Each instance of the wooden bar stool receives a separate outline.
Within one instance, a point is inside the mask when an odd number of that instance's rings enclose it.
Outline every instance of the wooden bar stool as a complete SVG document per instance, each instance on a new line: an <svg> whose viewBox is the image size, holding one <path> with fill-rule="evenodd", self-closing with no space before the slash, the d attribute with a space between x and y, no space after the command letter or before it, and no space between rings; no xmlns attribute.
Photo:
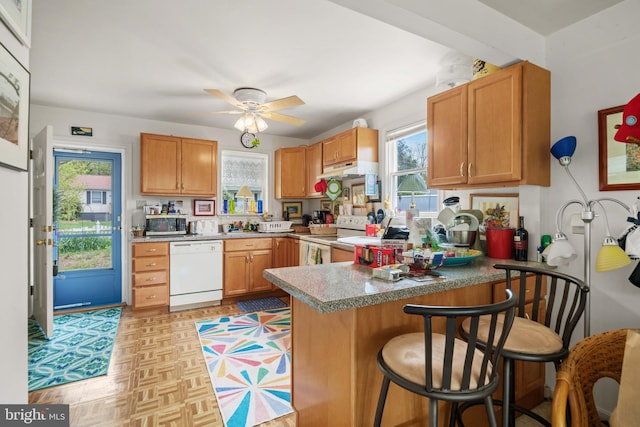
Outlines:
<svg viewBox="0 0 640 427"><path fill-rule="evenodd" d="M491 426L497 426L491 395L498 386L497 366L501 351L514 318L516 299L511 290L506 290L506 300L495 304L479 306L453 307L442 307L415 305L406 305L403 310L407 314L424 316L424 331L404 334L393 338L385 344L378 354L378 365L384 375L375 416L374 426L380 426L390 381L409 391L427 397L429 401L429 426L436 427L438 420L438 400L453 401L452 414L456 412L458 402L483 399ZM495 344L483 352L477 348L476 335L480 329L481 317L487 324L487 341ZM469 333L467 342L456 337L459 323L464 318L469 318ZM445 334L437 333L438 326L445 323Z"/></svg>
<svg viewBox="0 0 640 427"><path fill-rule="evenodd" d="M514 364L516 360L542 363L553 362L556 370L569 351L571 336L585 308L588 287L580 280L572 276L549 270L533 267L495 264L494 268L506 270L506 286L519 296L515 320L502 352L503 362L503 400L494 403L503 407L503 426L515 426L515 411L526 415L547 426L551 426L551 423L532 411L515 404L515 381ZM485 348L491 329L485 322L481 322L477 342L480 348ZM462 323L461 335L476 340L471 318ZM531 303L527 304L526 293L532 295ZM461 412L473 404L466 404L460 407Z"/></svg>

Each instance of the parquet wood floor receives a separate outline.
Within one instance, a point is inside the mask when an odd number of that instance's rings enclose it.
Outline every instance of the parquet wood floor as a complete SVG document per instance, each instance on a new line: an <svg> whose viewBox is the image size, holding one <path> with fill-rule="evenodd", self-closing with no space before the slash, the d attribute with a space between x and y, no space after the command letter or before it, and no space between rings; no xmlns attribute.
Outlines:
<svg viewBox="0 0 640 427"><path fill-rule="evenodd" d="M70 405L70 423L72 427L92 426L172 426L176 427L207 426L223 426L222 420L205 364L194 322L222 316L242 313L235 304L170 313L148 312L134 314L129 306L124 308L117 334L108 374L103 376L31 392L28 401L33 404L51 404L62 403ZM262 427L296 427L295 415L291 414L260 425Z"/></svg>

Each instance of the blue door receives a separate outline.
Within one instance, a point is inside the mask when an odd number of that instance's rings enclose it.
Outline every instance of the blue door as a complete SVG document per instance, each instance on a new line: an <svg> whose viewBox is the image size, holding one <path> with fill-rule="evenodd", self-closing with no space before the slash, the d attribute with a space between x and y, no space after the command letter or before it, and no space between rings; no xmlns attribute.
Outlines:
<svg viewBox="0 0 640 427"><path fill-rule="evenodd" d="M55 229L54 238L54 262L58 267L58 274L54 277L53 290L54 310L57 310L122 303L121 228L121 157L119 153L96 152L71 152L71 150L54 150L55 175L54 180L53 211Z"/></svg>

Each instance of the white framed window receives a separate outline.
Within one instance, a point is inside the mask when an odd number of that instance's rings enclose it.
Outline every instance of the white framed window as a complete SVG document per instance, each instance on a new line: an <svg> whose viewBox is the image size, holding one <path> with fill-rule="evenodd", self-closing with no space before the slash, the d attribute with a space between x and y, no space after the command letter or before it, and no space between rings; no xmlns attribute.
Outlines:
<svg viewBox="0 0 640 427"><path fill-rule="evenodd" d="M221 150L221 195L219 205L220 214L245 214L258 213L256 208L254 213L249 211L249 206L262 206L262 212L268 212L268 155L261 153L253 153L238 151ZM237 193L243 186L247 186L253 195L253 205L250 199L238 198Z"/></svg>
<svg viewBox="0 0 640 427"><path fill-rule="evenodd" d="M406 212L413 200L421 215L437 214L439 210L439 194L437 190L429 189L427 179L427 137L426 122L424 121L388 131L386 135L387 147L387 169L390 180L389 186L390 194L394 196L391 201L393 209L399 212Z"/></svg>

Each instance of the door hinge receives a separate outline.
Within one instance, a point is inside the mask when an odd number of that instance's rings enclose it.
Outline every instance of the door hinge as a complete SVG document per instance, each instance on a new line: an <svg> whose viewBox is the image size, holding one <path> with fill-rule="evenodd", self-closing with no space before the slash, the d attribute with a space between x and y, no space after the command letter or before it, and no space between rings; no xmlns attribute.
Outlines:
<svg viewBox="0 0 640 427"><path fill-rule="evenodd" d="M33 296L34 292L34 286L32 285L30 285L30 295Z"/></svg>
<svg viewBox="0 0 640 427"><path fill-rule="evenodd" d="M32 228L34 227L34 220L33 218L29 218L29 227Z"/></svg>
<svg viewBox="0 0 640 427"><path fill-rule="evenodd" d="M31 150L29 150L29 159L32 160L33 160L34 156L34 152L31 148Z"/></svg>

